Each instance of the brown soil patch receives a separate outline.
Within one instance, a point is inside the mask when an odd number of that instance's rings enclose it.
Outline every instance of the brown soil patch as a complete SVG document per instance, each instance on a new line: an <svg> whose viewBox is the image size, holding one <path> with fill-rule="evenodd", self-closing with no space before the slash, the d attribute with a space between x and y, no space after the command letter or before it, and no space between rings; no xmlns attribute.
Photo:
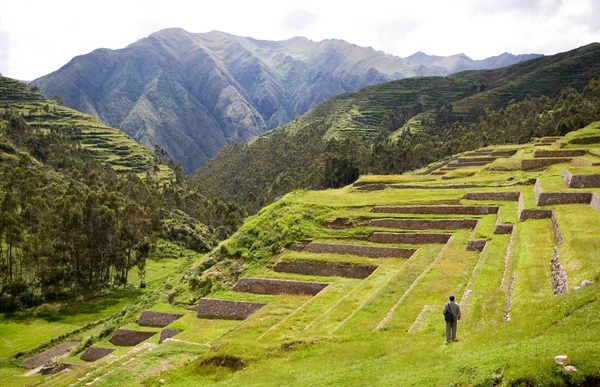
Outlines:
<svg viewBox="0 0 600 387"><path fill-rule="evenodd" d="M24 359L23 366L27 368L36 368L43 365L52 360L52 358L62 356L66 354L80 342L74 341L68 341L35 355L28 358Z"/></svg>
<svg viewBox="0 0 600 387"><path fill-rule="evenodd" d="M121 346L133 346L138 344L142 342L155 335L158 332L145 331L141 331L125 329L118 329L109 340L110 344Z"/></svg>
<svg viewBox="0 0 600 387"><path fill-rule="evenodd" d="M241 320L245 319L266 305L263 303L236 301L224 300L208 298L202 298L197 308L197 317L202 318L229 319Z"/></svg>
<svg viewBox="0 0 600 387"><path fill-rule="evenodd" d="M108 355L117 349L112 348L98 347L92 346L87 349L80 357L81 360L90 362L94 362Z"/></svg>
<svg viewBox="0 0 600 387"><path fill-rule="evenodd" d="M183 314L160 312L146 310L143 311L138 320L138 324L142 326L163 327L168 325L175 321L183 316Z"/></svg>
<svg viewBox="0 0 600 387"><path fill-rule="evenodd" d="M308 295L315 295L329 285L329 283L285 280L280 280L260 278L241 278L233 289L235 291L262 294L285 294Z"/></svg>
<svg viewBox="0 0 600 387"><path fill-rule="evenodd" d="M333 263L318 261L285 261L283 262L278 262L274 267L274 271L308 275L327 276L335 276L351 278L357 278L362 279L367 277L378 267L374 265L357 265L342 263Z"/></svg>

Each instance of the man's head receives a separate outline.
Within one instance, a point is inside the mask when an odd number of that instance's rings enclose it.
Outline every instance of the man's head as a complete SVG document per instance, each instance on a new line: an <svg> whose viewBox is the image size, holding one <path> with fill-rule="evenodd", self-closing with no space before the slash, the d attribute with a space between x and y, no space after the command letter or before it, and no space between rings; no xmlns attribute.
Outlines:
<svg viewBox="0 0 600 387"><path fill-rule="evenodd" d="M451 300L449 301L454 301L455 299L455 297L452 293L449 298Z"/></svg>

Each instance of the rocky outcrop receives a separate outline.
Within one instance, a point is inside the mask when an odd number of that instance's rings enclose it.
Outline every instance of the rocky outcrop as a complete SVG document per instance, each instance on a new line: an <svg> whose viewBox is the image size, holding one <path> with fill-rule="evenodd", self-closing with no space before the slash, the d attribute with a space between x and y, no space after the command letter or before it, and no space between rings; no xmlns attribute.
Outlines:
<svg viewBox="0 0 600 387"><path fill-rule="evenodd" d="M282 294L305 295L315 295L328 286L330 283L314 282L270 279L262 278L241 278L233 289L235 291L262 294Z"/></svg>
<svg viewBox="0 0 600 387"><path fill-rule="evenodd" d="M197 317L200 318L227 319L244 320L266 305L263 303L238 301L225 300L209 298L202 298L197 308Z"/></svg>
<svg viewBox="0 0 600 387"><path fill-rule="evenodd" d="M472 206L450 205L445 206L377 206L372 208L371 212L382 213L420 214L441 214L464 215L479 215L496 214L500 208L496 206Z"/></svg>
<svg viewBox="0 0 600 387"><path fill-rule="evenodd" d="M373 258L409 258L417 250L413 249L394 247L388 247L364 245L336 244L333 244L310 242L303 251L315 253L323 253L351 255Z"/></svg>
<svg viewBox="0 0 600 387"><path fill-rule="evenodd" d="M277 263L274 267L274 271L307 275L324 276L334 276L350 278L357 278L361 279L366 278L374 272L378 267L374 265L358 265L346 263L339 263L319 261L313 261L304 260L300 261L282 261Z"/></svg>
<svg viewBox="0 0 600 387"><path fill-rule="evenodd" d="M478 222L478 219L394 219L390 218L388 219L374 219L369 222L370 226L375 227L392 228L410 230L447 230L470 229L475 228Z"/></svg>
<svg viewBox="0 0 600 387"><path fill-rule="evenodd" d="M559 295L566 294L568 290L567 277L566 273L562 267L559 261L559 254L558 249L554 246L554 252L550 264L552 285L555 295Z"/></svg>

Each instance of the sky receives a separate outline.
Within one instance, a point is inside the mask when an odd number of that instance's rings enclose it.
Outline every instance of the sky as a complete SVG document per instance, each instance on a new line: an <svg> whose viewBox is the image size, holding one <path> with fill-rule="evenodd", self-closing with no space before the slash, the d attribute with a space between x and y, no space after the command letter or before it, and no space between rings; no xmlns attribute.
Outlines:
<svg viewBox="0 0 600 387"><path fill-rule="evenodd" d="M600 40L600 0L370 0L366 1L310 0L295 1L277 0L213 0L209 1L153 0L138 1L118 0L89 1L81 0L0 0L0 74L22 80L32 80L60 68L75 56L85 54L97 48L119 49L163 28L180 27L192 32L224 31L232 34L268 40L281 40L302 35L316 41L331 38L342 39L360 46L369 46L393 55L405 57L419 51L432 55L448 55L464 53L474 59L481 59L506 52L517 54L531 53L550 54L565 51Z"/></svg>

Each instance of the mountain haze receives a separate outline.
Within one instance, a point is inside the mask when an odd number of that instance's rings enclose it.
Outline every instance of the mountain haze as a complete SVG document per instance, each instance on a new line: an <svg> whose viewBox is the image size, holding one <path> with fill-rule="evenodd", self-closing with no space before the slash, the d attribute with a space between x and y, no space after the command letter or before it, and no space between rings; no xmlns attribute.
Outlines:
<svg viewBox="0 0 600 387"><path fill-rule="evenodd" d="M76 57L60 69L32 82L48 96L63 95L66 105L99 118L108 124L119 128L147 147L162 146L190 172L201 165L227 143L246 141L280 125L287 123L333 95L358 90L367 86L392 80L425 75L443 75L467 69L492 68L531 58L528 56L511 56L498 60L473 61L465 56L424 58L420 55L405 59L386 54L368 47L360 47L341 40L325 40L316 42L300 37L282 41L264 41L213 31L206 33L191 33L179 28L161 30L120 50L98 49L88 54Z"/></svg>

